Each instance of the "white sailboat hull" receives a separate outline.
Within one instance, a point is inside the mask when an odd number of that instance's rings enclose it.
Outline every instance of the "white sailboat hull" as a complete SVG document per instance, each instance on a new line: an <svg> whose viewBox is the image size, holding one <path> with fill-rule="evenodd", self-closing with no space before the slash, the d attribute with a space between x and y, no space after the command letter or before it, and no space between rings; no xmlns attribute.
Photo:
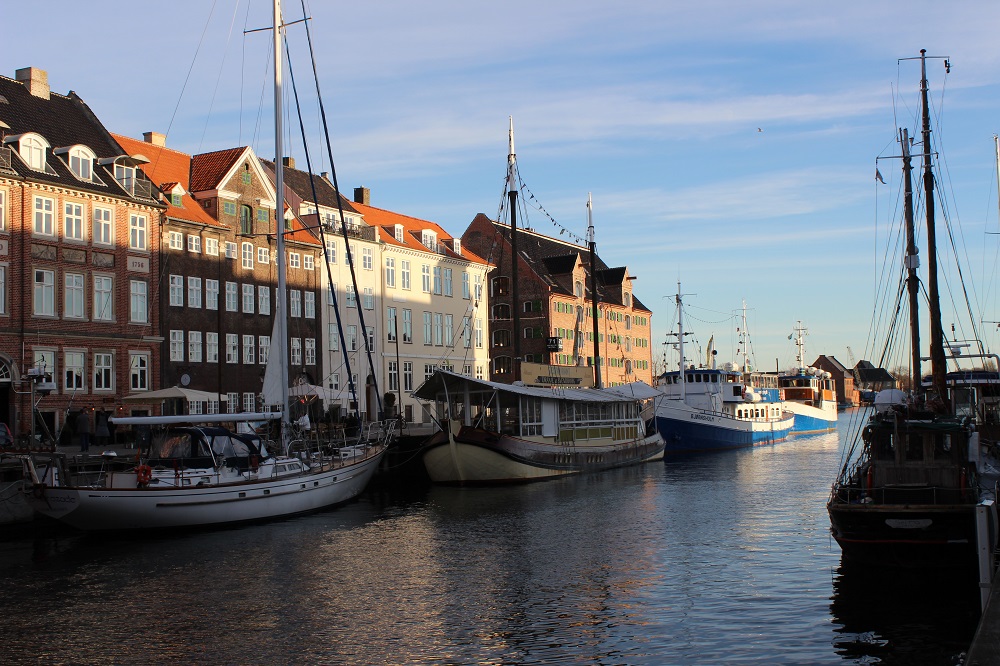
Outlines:
<svg viewBox="0 0 1000 666"><path fill-rule="evenodd" d="M204 527L280 518L314 511L348 501L362 492L375 472L384 454L385 449L362 461L321 471L310 471L295 475L239 483L176 488L115 488L46 486L33 490L31 504L36 511L80 530L97 531Z"/></svg>

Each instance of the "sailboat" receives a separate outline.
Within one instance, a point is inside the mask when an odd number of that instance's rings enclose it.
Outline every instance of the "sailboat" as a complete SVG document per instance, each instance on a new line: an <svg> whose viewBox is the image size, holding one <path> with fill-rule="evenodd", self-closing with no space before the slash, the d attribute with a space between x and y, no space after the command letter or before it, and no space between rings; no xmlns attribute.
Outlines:
<svg viewBox="0 0 1000 666"><path fill-rule="evenodd" d="M833 487L827 506L833 536L840 546L845 560L892 567L975 569L978 550L992 551L997 526L993 492L983 475L983 458L971 399L975 392L956 391L948 382L938 286L934 194L925 50L921 50L921 78L924 203L926 208L927 283L930 329L931 382L926 387L921 381L921 349L917 308L919 283L912 200L910 141L906 129L901 129L899 139L902 149L906 235L905 278L908 292L912 391L909 395L897 389L882 390L875 398L874 411L845 453L843 465Z"/></svg>
<svg viewBox="0 0 1000 666"><path fill-rule="evenodd" d="M678 329L676 334L681 361L677 370L663 373L657 385L662 395L656 399L654 413L656 428L665 439L665 453L675 453L731 449L776 443L786 439L793 426L794 416L784 409L775 375L755 372L729 364L721 368L716 366L714 354L710 352L704 365L687 367L684 352L683 298L679 281L676 296ZM748 365L747 344L744 340L744 366ZM741 335L746 336L745 313Z"/></svg>
<svg viewBox="0 0 1000 666"><path fill-rule="evenodd" d="M335 444L314 442L293 435L289 415L288 347L284 237L280 214L276 216L278 279L274 340L278 340L269 359L265 392L277 386L282 412L117 418L115 424L159 428L133 468L119 470L106 455L106 466L94 475L73 477L64 459L55 454L23 456L25 472L30 482L30 501L36 512L82 530L155 530L212 526L279 518L310 512L348 501L362 492L374 474L394 434L394 422L372 423L355 439ZM284 211L284 192L282 168L282 78L283 27L279 1L275 0L273 26L276 176L277 211ZM235 433L217 425L237 421L260 423L280 419L280 440L271 446L254 436Z"/></svg>

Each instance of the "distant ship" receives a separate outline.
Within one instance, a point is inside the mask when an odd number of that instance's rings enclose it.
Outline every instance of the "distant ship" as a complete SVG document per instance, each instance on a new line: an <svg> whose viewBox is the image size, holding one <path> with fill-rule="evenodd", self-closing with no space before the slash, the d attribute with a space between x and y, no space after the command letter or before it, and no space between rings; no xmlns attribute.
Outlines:
<svg viewBox="0 0 1000 666"><path fill-rule="evenodd" d="M778 376L778 384L782 391L785 408L794 414L793 434L808 434L829 432L836 429L838 414L838 404L835 384L830 372L805 366L805 353L804 336L806 331L800 320L789 338L795 337L798 368L793 372Z"/></svg>

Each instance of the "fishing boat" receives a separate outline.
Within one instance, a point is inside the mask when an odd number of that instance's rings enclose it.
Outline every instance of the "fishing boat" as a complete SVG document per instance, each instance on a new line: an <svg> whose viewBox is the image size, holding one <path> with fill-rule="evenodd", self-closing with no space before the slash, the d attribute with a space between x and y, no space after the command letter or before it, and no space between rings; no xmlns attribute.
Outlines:
<svg viewBox="0 0 1000 666"><path fill-rule="evenodd" d="M928 386L921 383L921 351L918 306L919 281L908 130L901 128L898 139L902 149L906 249L903 259L905 291L909 301L909 349L913 389L909 394L895 388L882 391L875 396L873 413L845 451L843 463L827 504L832 533L842 550L844 559L877 566L911 567L976 568L978 550L992 551L996 533L995 489L982 474L984 459L970 392L947 381L947 356L942 332L941 303L938 284L935 218L935 196L926 69L926 52L920 51L924 203L926 210L927 301L929 305L931 378ZM891 354L891 344L886 343L886 354ZM952 353L951 362L960 360Z"/></svg>
<svg viewBox="0 0 1000 666"><path fill-rule="evenodd" d="M525 482L598 471L663 459L663 439L642 417L643 403L660 395L655 389L641 382L609 388L547 388L492 382L439 369L414 392L415 397L430 403L437 431L424 444L423 463L432 482L444 484L475 485Z"/></svg>
<svg viewBox="0 0 1000 666"><path fill-rule="evenodd" d="M830 432L836 429L838 414L838 404L835 384L831 373L817 368L805 366L805 349L804 336L807 332L799 320L789 339L794 336L797 351L796 355L797 367L793 372L780 375L778 379L786 409L794 414L793 434L809 434Z"/></svg>
<svg viewBox="0 0 1000 666"><path fill-rule="evenodd" d="M367 486L394 435L394 421L371 423L355 437L333 442L311 439L290 423L289 404L287 309L284 232L276 232L278 274L275 328L265 379L265 394L276 384L280 398L281 412L114 418L115 426L143 426L153 430L149 445L141 449L136 465L123 471L116 469L108 452L108 465L94 474L74 475L59 454L27 454L21 457L30 486L30 502L36 512L82 530L156 530L224 525L292 516L343 503L357 496ZM273 22L276 177L277 211L284 210L281 127L283 28L280 6L275 0ZM235 422L262 424L279 420L277 441L269 443L218 426ZM264 405L273 402L265 395Z"/></svg>
<svg viewBox="0 0 1000 666"><path fill-rule="evenodd" d="M714 350L710 352L705 364L699 367L687 366L684 354L683 299L679 282L676 297L678 329L676 335L680 359L678 370L666 372L661 376L657 386L662 395L653 404L652 412L658 432L663 436L666 453L724 450L777 443L787 438L793 426L794 416L784 409L775 375L745 370L731 363L722 368L716 367ZM748 343L744 340L741 346L746 361ZM740 336L746 336L745 316Z"/></svg>

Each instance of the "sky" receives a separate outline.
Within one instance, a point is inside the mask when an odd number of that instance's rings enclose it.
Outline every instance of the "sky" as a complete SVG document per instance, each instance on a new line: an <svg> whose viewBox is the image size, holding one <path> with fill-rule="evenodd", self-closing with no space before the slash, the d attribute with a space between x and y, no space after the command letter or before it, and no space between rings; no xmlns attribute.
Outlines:
<svg viewBox="0 0 1000 666"><path fill-rule="evenodd" d="M849 364L878 355L872 321L886 246L901 209L898 127L919 138L919 61L919 49L950 60L927 60L937 169L953 232L939 231L962 257L975 318L993 349L1000 340L996 263L999 241L995 136L1000 129L1000 2L811 2L772 0L508 2L493 4L465 0L314 2L306 4L338 182L349 195L357 185L370 187L372 205L435 222L459 236L479 211L496 218L504 192L509 118L513 118L518 171L534 200L519 223L553 235L585 237L587 194L592 195L598 253L611 266L628 266L638 298L653 312L653 361L662 360L667 331L677 325L673 297L682 283L686 326L698 350L713 336L720 360L733 360L739 312L744 300L755 363L763 369L793 366L796 350L789 337L798 321L806 328L806 362L824 353ZM139 138L149 130L167 133L167 146L193 154L249 144L263 157L274 158L269 33L246 31L270 26L270 3L262 0L174 0L170 3L49 1L5 3L0 74L13 77L15 69L31 66L46 70L54 92L76 91L111 131ZM301 95L314 172L331 170L322 143L304 26L288 28L293 73ZM288 130L285 150L304 168L303 142ZM302 4L285 1L286 21L303 17ZM957 317L947 303L944 328ZM296 120L286 99L286 119Z"/></svg>

